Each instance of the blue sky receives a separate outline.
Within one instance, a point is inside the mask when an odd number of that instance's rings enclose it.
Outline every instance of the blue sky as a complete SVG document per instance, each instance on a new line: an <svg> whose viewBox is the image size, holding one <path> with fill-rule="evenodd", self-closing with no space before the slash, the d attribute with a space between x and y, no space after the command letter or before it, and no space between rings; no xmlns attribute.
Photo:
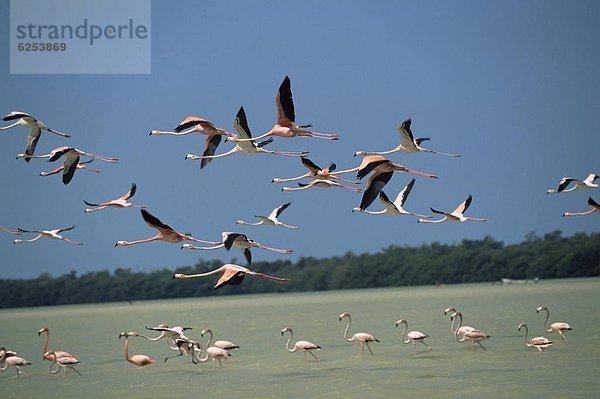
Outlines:
<svg viewBox="0 0 600 399"><path fill-rule="evenodd" d="M323 257L347 253L375 252L390 245L417 245L434 242L451 243L490 236L508 243L520 242L530 230L542 234L559 229L566 234L600 231L599 217L561 218L563 211L585 210L589 194L600 200L600 189L549 196L545 191L556 186L562 176L583 177L600 171L600 82L599 67L600 3L591 1L422 2L294 1L152 1L152 73L148 75L9 75L8 2L1 2L0 44L2 48L0 114L18 110L31 113L53 128L73 134L70 140L47 134L40 139L38 154L66 144L99 154L121 158L117 165L93 162L103 173L99 175L79 171L69 186L63 186L59 176L41 178L38 173L56 166L37 159L28 164L14 157L25 149L26 128L0 131L0 226L34 229L77 225L67 236L86 244L79 247L51 240L13 246L13 236L0 232L1 277L13 278L120 268L149 270L195 264L198 258L244 261L240 251L190 251L162 242L113 249L116 240L131 240L153 236L136 209L107 210L85 215L83 200L94 202L116 198L136 182L139 190L133 200L176 229L209 240L219 240L222 231L239 231L268 246L294 249L292 257L254 249L254 260L297 259L301 256ZM315 130L341 134L338 142L302 138L276 139L268 148L292 151L310 150L309 158L323 167L333 161L341 168L355 167L360 160L352 156L356 150L388 150L398 145L397 125L410 116L416 137L431 137L429 148L464 154L464 158L454 159L428 154L392 154L390 159L415 169L437 174L440 180L418 178L405 208L426 213L429 207L451 210L471 193L474 199L468 214L489 219L487 223L450 223L420 226L412 217L372 216L350 212L360 201L360 195L332 188L286 193L270 179L305 173L298 159L265 155L228 157L214 161L202 171L198 162L184 161L185 153L202 153L203 137L148 137L150 129L173 129L186 115L197 115L229 130L239 106L244 105L254 135L268 131L275 122L275 93L286 74L291 78L298 123L313 123ZM284 202L293 202L281 217L284 222L302 227L298 230L237 226L234 221L264 214ZM384 190L391 198L412 178L408 174L396 174ZM219 153L232 147L228 143L220 145ZM378 200L369 209L381 209Z"/></svg>

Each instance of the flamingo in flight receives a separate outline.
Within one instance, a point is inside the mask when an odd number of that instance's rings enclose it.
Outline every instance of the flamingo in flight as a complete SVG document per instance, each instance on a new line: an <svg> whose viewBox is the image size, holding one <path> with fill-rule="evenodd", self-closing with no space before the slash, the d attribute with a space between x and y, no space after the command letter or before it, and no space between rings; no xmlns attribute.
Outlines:
<svg viewBox="0 0 600 399"><path fill-rule="evenodd" d="M256 143L253 140L250 128L249 128L245 112L243 107L240 107L234 122L234 127L239 136L245 140L236 139L237 145L232 149L224 153L216 155L204 155L200 156L192 154L187 154L185 158L187 160L203 160L219 158L231 155L236 153L245 154L268 154L286 156L302 157L308 154L308 152L289 152L265 150L262 147L272 142L272 139ZM231 135L228 139L232 137Z"/></svg>
<svg viewBox="0 0 600 399"><path fill-rule="evenodd" d="M410 331L407 336L406 332L408 328L408 324L406 320L400 318L395 324L397 328L400 324L404 324L404 329L401 338L402 342L406 344L412 343L416 352L416 343L419 342L427 347L430 352L433 349L424 341L430 336L419 331ZM409 337L408 339L404 340L405 336Z"/></svg>
<svg viewBox="0 0 600 399"><path fill-rule="evenodd" d="M254 215L259 219L259 222L253 223L246 222L242 220L236 221L236 224L252 226L266 225L273 226L279 226L288 228L293 229L299 229L299 227L285 224L278 220L278 218L284 210L288 208L292 204L288 202L284 204L273 209L271 213L267 216Z"/></svg>
<svg viewBox="0 0 600 399"><path fill-rule="evenodd" d="M587 202L592 208L586 211L580 212L565 212L562 217L569 216L579 216L588 215L593 213L598 212L600 213L600 204L598 204L590 195Z"/></svg>
<svg viewBox="0 0 600 399"><path fill-rule="evenodd" d="M425 152L452 157L462 157L462 154L455 154L436 151L421 147L420 144L425 141L430 140L430 138L417 138L415 139L411 130L411 120L410 118L401 123L397 130L399 132L401 140L401 144L392 150L377 152L357 151L353 156L362 155L384 155L399 152L412 153L421 152Z"/></svg>
<svg viewBox="0 0 600 399"><path fill-rule="evenodd" d="M187 358L191 353L193 355L194 346L198 344L197 342L179 338L174 341L176 349L180 352L176 355L170 356L165 358L164 361L165 363L170 359L177 357L184 356ZM195 363L193 356L192 357L192 361Z"/></svg>
<svg viewBox="0 0 600 399"><path fill-rule="evenodd" d="M217 148L221 142L221 137L223 136L232 135L232 133L226 131L221 128L216 127L213 123L205 119L194 116L188 116L172 131L152 130L149 135L173 135L180 136L195 133L199 133L207 136L205 142L203 155L204 157L214 155ZM201 169L208 165L212 159L210 158L203 158L201 164Z"/></svg>
<svg viewBox="0 0 600 399"><path fill-rule="evenodd" d="M132 183L130 190L119 198L98 204L91 203L84 200L83 202L87 205L95 208L91 208L85 209L86 213L97 211L108 207L123 208L127 207L142 208L147 208L144 206L135 205L126 201L135 195L137 187L135 183Z"/></svg>
<svg viewBox="0 0 600 399"><path fill-rule="evenodd" d="M339 315L339 321L342 321L343 318L348 318L348 322L344 332L344 339L349 342L359 342L361 347L361 354L364 354L364 347L366 346L372 356L373 354L368 342L378 342L380 341L371 334L367 333L356 333L351 337L348 336L348 332L351 324L351 316L347 311Z"/></svg>
<svg viewBox="0 0 600 399"><path fill-rule="evenodd" d="M151 338L138 332L136 336L146 339L150 341L157 341L161 339L166 339L167 345L171 350L180 350L180 347L176 343L177 339L181 339L183 340L190 341L192 340L185 335L185 331L192 330L192 327L186 327L180 326L170 327L166 324L162 323L155 327L144 327L148 330L155 331L159 331L160 335L156 337Z"/></svg>
<svg viewBox="0 0 600 399"><path fill-rule="evenodd" d="M222 237L223 241L216 246L208 247L198 247L191 244L183 244L181 249L206 250L214 250L224 248L228 251L232 248L236 248L242 250L249 265L251 264L252 257L250 248L257 248L288 255L294 252L290 249L278 249L262 245L255 241L250 239L246 235L239 233L227 232L223 232Z"/></svg>
<svg viewBox="0 0 600 399"><path fill-rule="evenodd" d="M523 322L518 325L519 332L523 327L525 330L524 340L526 346L534 348L541 352L546 349L550 348L553 344L555 343L542 336L532 338L528 340L528 328L525 322Z"/></svg>
<svg viewBox="0 0 600 399"><path fill-rule="evenodd" d="M483 222L488 220L485 218L477 218L464 216L464 214L470 206L472 200L472 196L473 195L469 194L468 198L458 206L455 210L450 213L437 210L433 208L430 208L432 212L439 214L444 215L442 219L434 220L419 219L417 223L441 223L447 221L456 221L460 222L471 221L479 221Z"/></svg>
<svg viewBox="0 0 600 399"><path fill-rule="evenodd" d="M301 157L301 162L309 171L302 175L296 177L288 178L273 178L272 182L278 183L299 180L305 178L309 178L327 180L336 180L343 181L348 183L357 184L361 183L357 181L348 180L340 177L332 173L336 168L336 163L331 163L329 167L325 168L321 168L309 159L305 157Z"/></svg>
<svg viewBox="0 0 600 399"><path fill-rule="evenodd" d="M292 353L298 350L302 350L304 353L304 357L305 361L307 360L306 356L307 352L317 360L319 360L317 356L312 352L315 350L323 350L320 346L313 343L309 341L304 340L296 341L292 347L289 346L293 337L293 331L290 327L286 327L280 331L282 336L287 332L291 333L286 343L285 347L287 351Z"/></svg>
<svg viewBox="0 0 600 399"><path fill-rule="evenodd" d="M295 188L291 187L283 187L280 191L288 192L293 191L297 191L309 189L313 187L319 187L323 188L338 187L350 191L360 193L362 190L359 188L357 188L346 186L334 181L326 179L315 178L315 179L308 183L298 183L298 187Z"/></svg>
<svg viewBox="0 0 600 399"><path fill-rule="evenodd" d="M297 125L295 121L295 112L291 89L291 81L287 75L281 84L276 96L277 116L277 121L273 128L268 132L259 136L254 138L250 137L236 137L231 135L226 139L229 141L238 142L259 140L269 136L278 136L284 138L290 138L298 136L303 137L308 137L331 140L339 140L338 134L328 134L305 130L313 125Z"/></svg>
<svg viewBox="0 0 600 399"><path fill-rule="evenodd" d="M551 189L547 190L547 194L556 193L564 193L572 191L578 189L587 189L596 188L600 187L600 184L594 182L600 177L596 174L590 174L583 180L567 177L562 178L557 189ZM571 187L567 189L567 188L571 183L575 183Z"/></svg>
<svg viewBox="0 0 600 399"><path fill-rule="evenodd" d="M238 285L242 283L246 275L261 277L281 284L288 284L292 279L276 277L253 271L245 267L233 264L226 264L211 271L205 273L186 275L187 274L176 273L173 278L176 279L184 279L202 277L220 273L223 273L213 288L213 289L217 289L225 285Z"/></svg>
<svg viewBox="0 0 600 399"><path fill-rule="evenodd" d="M238 345L230 341L226 340L218 340L214 342L214 346L228 351L230 350L239 349ZM211 347L211 343L213 336L212 330L210 328L206 328L201 331L201 335L203 338L204 334L208 334L209 336L206 346L206 348Z"/></svg>
<svg viewBox="0 0 600 399"><path fill-rule="evenodd" d="M27 243L36 241L41 238L48 239L56 239L60 240L76 245L83 245L83 243L70 240L70 239L63 237L60 233L65 231L69 231L75 228L74 224L73 226L66 228L61 228L50 230L27 230L19 228L18 230L22 233L37 233L38 235L32 239L27 240L25 239L16 239L12 242L15 244L20 243Z"/></svg>
<svg viewBox="0 0 600 399"><path fill-rule="evenodd" d="M133 241L118 241L115 243L115 247L120 246L126 246L159 240L172 243L178 243L184 241L192 241L211 245L220 244L216 242L200 240L191 236L191 234L185 234L178 232L168 225L164 224L157 218L144 209L141 209L142 219L152 228L158 230L158 233L154 236L149 238Z"/></svg>
<svg viewBox="0 0 600 399"><path fill-rule="evenodd" d="M114 163L118 162L118 158L107 157L89 153L72 147L63 146L54 149L48 154L35 156L37 155L18 154L16 159L23 158L27 159L34 158L48 158L48 162L54 162L64 156L64 160L63 165L64 167L62 180L65 185L69 184L78 168L80 156L86 156L94 159L98 159L107 162Z"/></svg>
<svg viewBox="0 0 600 399"><path fill-rule="evenodd" d="M76 166L77 169L80 169L85 170L96 173L101 173L101 171L96 169L90 168L86 165L94 161L91 159L87 161L80 161ZM50 171L46 172L42 172L38 175L45 177L53 175L61 172L64 171L65 167L66 166L62 165Z"/></svg>
<svg viewBox="0 0 600 399"><path fill-rule="evenodd" d="M4 347L0 347L0 351L2 354L0 357L0 371L5 371L9 366L15 367L17 377L20 377L23 373L20 367L31 365L32 363L23 358L16 355L16 352L11 351L7 351Z"/></svg>
<svg viewBox="0 0 600 399"><path fill-rule="evenodd" d="M26 155L31 156L34 154L36 147L41 135L41 131L44 130L66 138L70 138L70 135L49 128L42 122L30 115L26 113L18 111L14 111L2 118L5 121L16 121L8 126L0 127L0 130L5 130L19 125L30 128L30 132L27 138L27 146L25 152ZM29 162L31 158L25 157L25 161Z"/></svg>
<svg viewBox="0 0 600 399"><path fill-rule="evenodd" d="M562 322L555 322L550 325L550 328L548 328L547 324L549 317L549 311L547 307L543 306L539 306L536 310L538 314L542 311L546 311L546 317L544 323L544 327L546 330L546 332L557 332L561 336L562 340L567 341L567 340L564 334L569 331L574 330L568 323Z"/></svg>
<svg viewBox="0 0 600 399"><path fill-rule="evenodd" d="M358 207L353 208L353 212L357 211L375 215L385 214L396 215L410 215L425 218L430 218L433 216L419 214L406 211L403 207L415 183L415 178L413 178L399 193L393 202L389 199L383 190L380 190L379 197L385 208L380 211L372 211L362 210Z"/></svg>
<svg viewBox="0 0 600 399"><path fill-rule="evenodd" d="M139 367L146 366L157 362L154 359L146 355L140 354L129 356L128 349L129 342L128 340L129 336L138 336L138 333L134 332L121 332L119 335L119 340L121 337L125 337L124 349L125 355L126 360L131 363Z"/></svg>
<svg viewBox="0 0 600 399"><path fill-rule="evenodd" d="M363 158L361 162L357 167L341 171L334 172L334 174L339 174L357 172L357 178L360 180L372 172L373 172L369 178L359 208L361 211L367 208L375 199L391 178L394 171L406 172L430 178L437 179L438 177L434 175L417 171L400 164L395 163L380 155L371 155Z"/></svg>

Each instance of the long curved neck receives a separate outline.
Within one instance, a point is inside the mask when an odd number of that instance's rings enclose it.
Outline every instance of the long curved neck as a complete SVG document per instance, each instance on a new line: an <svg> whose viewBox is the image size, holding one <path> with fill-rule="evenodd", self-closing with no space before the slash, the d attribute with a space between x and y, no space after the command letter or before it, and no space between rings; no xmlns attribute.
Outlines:
<svg viewBox="0 0 600 399"><path fill-rule="evenodd" d="M138 336L146 339L150 341L157 341L165 337L165 332L160 332L162 333L158 336L154 338L151 338L145 335L138 333Z"/></svg>
<svg viewBox="0 0 600 399"><path fill-rule="evenodd" d="M206 333L209 334L208 340L206 344L206 348L209 348L213 337L212 331L209 328L208 330L207 328Z"/></svg>
<svg viewBox="0 0 600 399"><path fill-rule="evenodd" d="M46 336L44 344L42 351L43 354L45 354L47 350L47 348L49 341L49 333L50 332L46 331Z"/></svg>
<svg viewBox="0 0 600 399"><path fill-rule="evenodd" d="M456 317L459 318L458 324L454 333L455 336L458 341L458 332L460 328L462 325L463 320L462 319L462 315L459 311L459 313L457 313Z"/></svg>
<svg viewBox="0 0 600 399"><path fill-rule="evenodd" d="M407 323L401 323L404 324L404 329L402 334L401 337L402 342L406 343L406 344L410 343L410 339L406 339L405 341L405 338L408 327Z"/></svg>
<svg viewBox="0 0 600 399"><path fill-rule="evenodd" d="M454 327L455 327L456 319L457 318L452 318L451 327L451 333L454 335L456 331Z"/></svg>
<svg viewBox="0 0 600 399"><path fill-rule="evenodd" d="M294 347L290 347L290 344L293 337L293 332L292 330L288 330L290 333L290 335L286 343L286 349L290 352L295 352L296 350L296 348Z"/></svg>
<svg viewBox="0 0 600 399"><path fill-rule="evenodd" d="M348 320L348 322L344 332L344 338L348 341L353 341L353 338L349 338L348 336L348 332L351 324L351 317L349 316L347 316Z"/></svg>
<svg viewBox="0 0 600 399"><path fill-rule="evenodd" d="M547 309L543 309L546 311L546 315L544 323L544 328L545 328L547 332L552 332L552 329L548 329L547 324L549 317L549 310Z"/></svg>
<svg viewBox="0 0 600 399"><path fill-rule="evenodd" d="M194 355L196 360L197 361L202 362L206 362L208 360L209 356L208 351L206 351L206 353L205 357L201 357L202 350L200 350L200 355Z"/></svg>
<svg viewBox="0 0 600 399"><path fill-rule="evenodd" d="M527 325L523 325L522 328L523 326L525 330L524 341L525 343L529 342L527 341L528 335L528 329Z"/></svg>
<svg viewBox="0 0 600 399"><path fill-rule="evenodd" d="M125 341L124 346L125 357L127 361L131 362L131 359L129 358L128 351L128 337L125 337Z"/></svg>

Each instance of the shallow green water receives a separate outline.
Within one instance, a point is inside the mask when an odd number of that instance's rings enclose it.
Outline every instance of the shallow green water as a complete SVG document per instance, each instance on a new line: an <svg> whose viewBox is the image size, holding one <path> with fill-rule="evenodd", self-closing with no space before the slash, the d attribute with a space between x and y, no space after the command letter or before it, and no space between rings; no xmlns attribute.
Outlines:
<svg viewBox="0 0 600 399"><path fill-rule="evenodd" d="M15 350L34 364L26 370L26 378L15 379L14 368L0 375L0 398L183 398L206 397L231 398L396 398L526 398L594 398L600 391L600 279L585 279L546 281L535 284L505 286L484 284L346 291L300 294L240 296L100 305L67 306L0 311L0 345ZM196 366L181 357L164 364L161 359L172 354L163 343L131 338L130 353L146 353L160 362L140 369L123 360L123 342L116 338L120 331L144 330L145 325L164 323L195 327L188 336L199 339L199 331L206 326L212 328L217 338L233 340L242 347L221 369L207 362ZM36 333L44 325L51 330L50 349L66 350L80 357L83 376L50 375L46 362L41 359L42 340ZM466 323L491 334L493 338L485 344L487 351L473 351L469 345L456 343L450 334L450 321L441 311L452 304L463 312ZM301 353L286 353L280 331L284 326L292 326L296 339L308 339L322 346L320 361L305 362ZM361 331L373 333L382 342L371 345L376 355L361 355L358 344L345 342L341 337L346 324L338 322L338 315L346 310L353 315L351 333ZM400 343L400 330L393 325L400 317L408 320L410 328L428 333L433 352L414 352L412 346ZM556 334L542 332L543 317L534 311L542 303L551 309L551 321L566 321L574 328L565 344ZM526 347L516 326L521 320L529 323L531 334L548 336L558 342L544 354Z"/></svg>

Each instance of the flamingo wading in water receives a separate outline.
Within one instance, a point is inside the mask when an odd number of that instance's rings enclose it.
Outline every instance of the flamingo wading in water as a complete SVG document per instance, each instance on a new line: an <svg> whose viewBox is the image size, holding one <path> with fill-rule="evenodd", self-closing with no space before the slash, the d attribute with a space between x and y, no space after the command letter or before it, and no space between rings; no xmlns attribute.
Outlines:
<svg viewBox="0 0 600 399"><path fill-rule="evenodd" d="M403 319L399 319L395 324L397 328L400 324L404 324L404 329L401 338L402 342L406 344L412 343L415 351L416 351L416 343L419 342L427 347L430 352L433 349L424 341L430 336L419 331L411 331L407 334L406 334L408 327L407 321ZM405 336L409 337L408 339L404 340Z"/></svg>
<svg viewBox="0 0 600 399"><path fill-rule="evenodd" d="M44 344L42 349L43 359L51 361L55 360L57 356L60 357L76 357L68 352L58 350L54 350L48 351L47 347L49 342L49 331L48 327L44 327L38 330L38 336L44 333L46 334Z"/></svg>
<svg viewBox="0 0 600 399"><path fill-rule="evenodd" d="M127 361L139 367L143 367L156 362L154 359L146 355L140 354L129 356L128 349L129 342L128 340L130 336L138 336L138 333L134 332L121 332L119 335L119 340L121 337L125 337L124 350L125 357Z"/></svg>
<svg viewBox="0 0 600 399"><path fill-rule="evenodd" d="M301 157L307 155L309 152L289 152L266 150L261 148L273 141L271 139L257 143L256 144L253 140L250 128L249 128L245 112L242 106L237 113L234 125L235 130L242 139L236 139L237 143L233 149L224 153L216 155L204 155L200 156L192 154L187 154L185 158L187 160L205 160L219 158L231 155L236 153L245 154L270 154L275 155Z"/></svg>
<svg viewBox="0 0 600 399"><path fill-rule="evenodd" d="M305 130L313 125L297 125L295 121L295 109L291 89L291 81L287 75L281 84L276 96L277 116L277 121L275 125L270 131L255 138L237 138L231 135L226 139L229 141L238 142L259 140L269 136L278 136L284 138L290 138L298 136L303 137L308 137L331 140L339 140L338 134L331 134L323 133L307 130Z"/></svg>
<svg viewBox="0 0 600 399"><path fill-rule="evenodd" d="M171 243L178 243L184 241L192 241L201 243L215 245L220 243L218 242L206 241L195 238L189 234L184 234L177 231L168 225L164 224L157 218L144 209L141 209L141 215L145 222L152 228L158 230L158 233L154 236L149 238L133 241L126 241L120 240L115 243L115 247L120 246L127 246L159 240Z"/></svg>
<svg viewBox="0 0 600 399"><path fill-rule="evenodd" d="M361 347L361 354L364 354L364 347L366 346L372 356L373 354L368 342L381 342L371 334L367 333L356 333L351 337L348 336L348 332L351 324L351 316L347 311L339 315L339 321L346 317L348 318L348 322L344 332L344 339L349 342L359 342Z"/></svg>
<svg viewBox="0 0 600 399"><path fill-rule="evenodd" d="M239 349L238 345L230 341L226 340L217 340L214 342L214 346L228 351L230 350ZM211 347L211 343L213 336L212 330L208 328L206 328L201 331L201 335L203 338L204 334L208 334L209 336L206 346L206 348Z"/></svg>
<svg viewBox="0 0 600 399"><path fill-rule="evenodd" d="M436 151L421 147L420 144L425 141L430 140L430 138L417 138L415 139L411 130L411 119L408 119L402 123L397 129L401 139L401 144L392 150L377 152L357 151L353 156L362 155L385 155L397 152L413 153L420 152L425 152L452 157L462 157L462 154L455 154Z"/></svg>
<svg viewBox="0 0 600 399"><path fill-rule="evenodd" d="M293 331L290 327L286 327L280 331L282 336L283 336L285 332L289 332L290 335L286 343L285 347L288 352L295 352L298 350L302 350L304 353L304 357L305 361L307 360L306 355L308 353L313 356L317 360L319 360L317 356L311 351L315 350L319 350L323 349L319 346L309 341L302 340L296 341L292 348L290 344L293 337Z"/></svg>
<svg viewBox="0 0 600 399"><path fill-rule="evenodd" d="M528 340L528 328L525 322L523 322L518 325L519 332L523 327L525 330L524 341L526 346L535 348L541 352L546 349L550 348L554 343L546 338L541 336L532 338Z"/></svg>
<svg viewBox="0 0 600 399"><path fill-rule="evenodd" d="M21 357L17 356L15 352L10 351L6 351L4 347L0 347L2 354L0 357L0 371L4 371L8 369L8 367L15 367L16 371L17 379L23 374L23 372L20 367L32 365L32 363Z"/></svg>
<svg viewBox="0 0 600 399"><path fill-rule="evenodd" d="M225 285L238 285L242 283L246 275L250 275L263 278L282 284L288 284L292 279L276 277L253 271L245 267L233 264L226 264L209 272L189 275L177 273L172 277L175 279L184 279L202 277L208 276L214 274L222 273L221 276L213 288L213 289L217 289Z"/></svg>
<svg viewBox="0 0 600 399"><path fill-rule="evenodd" d="M28 157L24 157L26 163L30 161L30 156L34 155L36 147L41 135L41 131L44 130L66 138L71 137L69 135L47 127L44 123L38 120L32 116L26 113L18 111L14 111L4 117L3 116L3 121L17 121L7 126L0 127L0 130L5 130L19 125L30 128L30 132L27 138L27 146L25 152Z"/></svg>
<svg viewBox="0 0 600 399"><path fill-rule="evenodd" d="M569 331L574 330L568 323L562 322L555 322L551 324L549 329L547 325L549 317L549 309L545 306L540 306L536 309L536 313L541 313L539 312L546 311L546 315L544 323L544 327L546 330L546 332L557 332L561 336L562 340L567 341L567 340L564 334Z"/></svg>

